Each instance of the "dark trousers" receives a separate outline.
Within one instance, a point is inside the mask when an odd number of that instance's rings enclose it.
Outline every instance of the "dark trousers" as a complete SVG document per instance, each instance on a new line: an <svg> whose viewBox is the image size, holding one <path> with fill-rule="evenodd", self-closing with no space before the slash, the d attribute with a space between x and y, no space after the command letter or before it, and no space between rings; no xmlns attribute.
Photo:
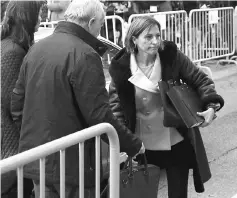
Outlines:
<svg viewBox="0 0 237 198"><path fill-rule="evenodd" d="M153 164L160 167L160 168L165 169L167 174L168 190L168 197L171 198L187 198L188 185L189 169L193 166L194 160L194 152L192 147L190 143L186 141L183 141L173 146L172 146L170 151L160 151L146 150L146 152L145 152L148 164ZM143 163L143 159L140 155L137 160Z"/></svg>
<svg viewBox="0 0 237 198"><path fill-rule="evenodd" d="M176 166L173 166L166 168L168 187L168 197L171 198L187 198L188 185L189 167L182 167Z"/></svg>

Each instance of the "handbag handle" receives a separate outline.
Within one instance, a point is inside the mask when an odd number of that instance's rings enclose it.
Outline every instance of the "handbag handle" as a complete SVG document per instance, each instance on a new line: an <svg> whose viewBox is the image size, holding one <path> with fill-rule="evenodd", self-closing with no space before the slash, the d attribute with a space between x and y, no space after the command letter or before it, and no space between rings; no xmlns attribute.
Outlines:
<svg viewBox="0 0 237 198"><path fill-rule="evenodd" d="M127 157L129 158L125 161L123 169L124 171L128 166L128 177L133 177L133 170L132 161L132 157ZM145 154L140 154L143 156L144 162L144 174L147 175L148 173L148 168L147 159Z"/></svg>

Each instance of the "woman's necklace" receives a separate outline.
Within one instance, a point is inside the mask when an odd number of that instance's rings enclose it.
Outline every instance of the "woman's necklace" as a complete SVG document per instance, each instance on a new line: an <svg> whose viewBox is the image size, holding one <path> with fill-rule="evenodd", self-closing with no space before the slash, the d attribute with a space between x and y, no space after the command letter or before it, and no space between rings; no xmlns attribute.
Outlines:
<svg viewBox="0 0 237 198"><path fill-rule="evenodd" d="M155 62L150 63L152 64L146 65L141 65L138 67L142 68L146 68L153 67Z"/></svg>
<svg viewBox="0 0 237 198"><path fill-rule="evenodd" d="M148 65L149 66L139 66L139 67L143 73L144 73L147 78L149 78L153 70L154 65L154 61L153 63Z"/></svg>

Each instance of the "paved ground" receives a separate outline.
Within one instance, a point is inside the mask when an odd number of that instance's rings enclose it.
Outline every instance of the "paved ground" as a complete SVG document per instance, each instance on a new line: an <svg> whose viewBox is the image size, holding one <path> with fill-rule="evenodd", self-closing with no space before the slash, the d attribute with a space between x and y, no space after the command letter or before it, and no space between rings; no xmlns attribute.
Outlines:
<svg viewBox="0 0 237 198"><path fill-rule="evenodd" d="M218 93L224 97L225 101L225 105L223 109L218 114L218 118L214 121L212 125L208 127L201 130L202 135L204 143L207 153L211 169L212 174L212 178L205 184L205 193L197 194L194 189L193 183L192 172L190 173L189 186L189 198L207 198L211 197L216 198L232 198L237 192L237 103L236 105L237 97L237 65L226 65L217 69L214 63L211 68L213 72L213 76L216 86ZM158 198L167 198L167 187L165 173L162 171L161 179L159 189L159 193Z"/></svg>

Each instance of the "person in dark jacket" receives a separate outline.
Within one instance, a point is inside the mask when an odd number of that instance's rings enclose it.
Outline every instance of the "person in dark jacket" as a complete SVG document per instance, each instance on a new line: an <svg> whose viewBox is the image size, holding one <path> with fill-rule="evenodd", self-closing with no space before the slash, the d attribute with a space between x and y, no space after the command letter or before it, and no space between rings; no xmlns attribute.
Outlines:
<svg viewBox="0 0 237 198"><path fill-rule="evenodd" d="M41 20L40 15L43 2L29 1L9 1L5 13L2 23L1 36L1 158L4 159L14 155L18 153L18 147L20 130L12 120L10 109L10 97L18 77L23 58L34 41L34 33L38 28ZM2 188L2 196L16 197L17 179L15 171L13 171L3 175L1 184ZM24 197L30 197L33 186L32 180L25 179L24 182L26 188L24 190ZM14 191L16 195L13 195Z"/></svg>
<svg viewBox="0 0 237 198"><path fill-rule="evenodd" d="M96 38L99 34L104 21L105 14L101 3L97 0L81 0L79 1L73 1L69 6L65 14L66 21L59 22L53 34L46 38L39 41L31 48L23 62L17 82L12 95L11 106L12 114L14 121L21 124L19 151L22 152L70 134L100 123L106 122L111 124L117 131L120 143L120 151L125 152L130 156L134 156L145 151L141 140L117 120L110 109L108 92L105 87L105 80L101 57L106 50L106 46ZM79 197L79 150L77 145L66 149L65 171L66 193L66 197ZM60 165L60 157L58 153L46 157L46 166L45 170L46 184L46 197L59 197ZM84 156L85 182L85 198L94 197L95 173L95 147L94 138L85 142ZM39 197L39 161L28 164L24 167L24 173L26 177L33 179L36 197Z"/></svg>
<svg viewBox="0 0 237 198"><path fill-rule="evenodd" d="M169 198L187 198L187 189L189 168L193 169L194 182L196 191L200 193L204 191L203 183L210 179L211 175L206 154L200 133L198 128L186 129L188 128L168 128L163 126L163 120L164 112L158 85L159 80L167 81L171 79L177 81L181 80L194 88L199 93L204 105L203 107L204 111L197 113L204 118L205 122L199 127L204 127L210 125L213 119L215 112L223 106L224 102L222 97L216 93L214 86L214 82L203 72L192 63L189 58L182 53L173 42L166 41L162 41L160 37L160 24L152 17L147 16L134 19L129 28L125 40L125 46L112 60L109 70L112 80L109 88L110 104L115 116L142 140L146 149L145 153L149 164L150 163L166 169L168 184L168 192Z"/></svg>

